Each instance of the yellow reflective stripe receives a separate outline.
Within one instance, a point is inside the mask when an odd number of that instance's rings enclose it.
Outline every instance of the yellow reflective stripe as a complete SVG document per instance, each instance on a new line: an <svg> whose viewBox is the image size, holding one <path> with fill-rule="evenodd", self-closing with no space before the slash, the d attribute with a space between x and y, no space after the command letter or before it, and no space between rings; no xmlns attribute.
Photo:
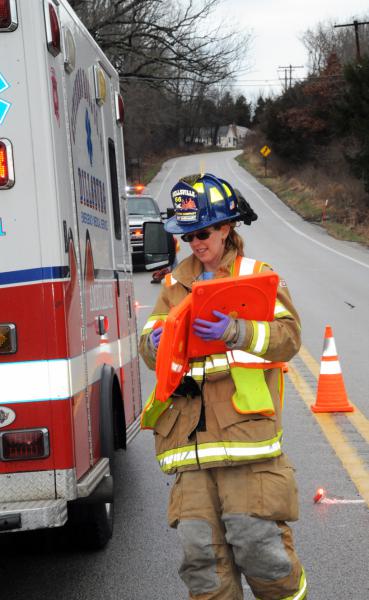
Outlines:
<svg viewBox="0 0 369 600"><path fill-rule="evenodd" d="M205 372L210 373L229 370L229 366L228 361L226 354L221 354L217 355L210 355L206 358L205 367Z"/></svg>
<svg viewBox="0 0 369 600"><path fill-rule="evenodd" d="M200 193L204 193L205 192L205 188L203 183L201 182L196 182L193 186L193 187L196 191Z"/></svg>
<svg viewBox="0 0 369 600"><path fill-rule="evenodd" d="M304 570L302 567L302 571L299 584L299 588L297 592L291 596L285 597L281 600L302 600L306 598L307 586L307 582ZM255 600L259 600L261 599L257 599Z"/></svg>
<svg viewBox="0 0 369 600"><path fill-rule="evenodd" d="M163 471L167 472L175 468L197 463L204 464L212 462L226 461L233 462L274 457L280 455L282 451L281 444L282 431L280 431L277 436L271 439L253 443L245 442L232 442L228 441L216 442L209 442L197 445L197 452L195 445L169 450L157 456L157 459Z"/></svg>
<svg viewBox="0 0 369 600"><path fill-rule="evenodd" d="M212 203L216 203L224 200L224 197L217 187L213 186L209 189L210 198L210 202Z"/></svg>
<svg viewBox="0 0 369 600"><path fill-rule="evenodd" d="M179 467L193 464L197 464L196 454L196 450L195 445L192 445L180 448L171 450L159 455L157 455L157 459L162 470L166 472Z"/></svg>
<svg viewBox="0 0 369 600"><path fill-rule="evenodd" d="M263 321L256 321L252 320L251 322L253 329L253 333L251 342L248 348L250 352L260 355L264 354L268 348L270 339L270 327L269 322Z"/></svg>
<svg viewBox="0 0 369 600"><path fill-rule="evenodd" d="M287 316L291 316L292 318L292 314L286 309L282 302L277 299L276 302L274 312L274 317L277 318L281 318Z"/></svg>
<svg viewBox="0 0 369 600"><path fill-rule="evenodd" d="M224 182L222 182L222 185L226 192L228 197L231 197L232 196L232 192L228 185Z"/></svg>
<svg viewBox="0 0 369 600"><path fill-rule="evenodd" d="M159 320L165 321L167 318L167 314L165 313L163 314L152 314L147 321L144 326L142 330L142 334L146 334L147 333L154 328L156 322Z"/></svg>
<svg viewBox="0 0 369 600"><path fill-rule="evenodd" d="M256 363L268 363L272 362L263 358L249 353L245 351L238 350L227 351L228 361L231 367L233 363L243 364Z"/></svg>

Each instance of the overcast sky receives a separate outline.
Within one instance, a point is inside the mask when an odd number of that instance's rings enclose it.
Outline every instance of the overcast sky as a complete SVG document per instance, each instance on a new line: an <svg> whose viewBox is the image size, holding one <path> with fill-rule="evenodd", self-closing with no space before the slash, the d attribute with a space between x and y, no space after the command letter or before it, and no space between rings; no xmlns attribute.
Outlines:
<svg viewBox="0 0 369 600"><path fill-rule="evenodd" d="M235 88L235 92L244 94L248 100L254 101L262 90L266 96L272 89L279 94L282 88L282 83L278 83L278 78L284 81L285 71L277 68L291 65L298 66L303 65L305 69L297 69L293 71L294 77L305 76L308 57L304 45L299 41L299 37L309 28L314 28L319 22L350 23L355 19L361 20L364 15L369 15L369 1L359 0L224 0L218 10L221 18L234 28L244 29L253 33L253 40L249 54L250 60L250 67L248 71L241 74ZM352 33L354 41L354 27Z"/></svg>

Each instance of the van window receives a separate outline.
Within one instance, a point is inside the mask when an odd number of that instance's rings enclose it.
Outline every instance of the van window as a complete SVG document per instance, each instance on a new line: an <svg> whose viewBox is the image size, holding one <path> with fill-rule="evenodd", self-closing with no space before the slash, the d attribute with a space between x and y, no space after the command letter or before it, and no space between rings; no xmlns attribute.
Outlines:
<svg viewBox="0 0 369 600"><path fill-rule="evenodd" d="M115 237L117 240L121 240L121 219L120 214L119 191L116 160L116 155L115 148L113 140L109 138L108 142L109 154L110 177L111 187L111 192L113 208L114 229L115 233Z"/></svg>

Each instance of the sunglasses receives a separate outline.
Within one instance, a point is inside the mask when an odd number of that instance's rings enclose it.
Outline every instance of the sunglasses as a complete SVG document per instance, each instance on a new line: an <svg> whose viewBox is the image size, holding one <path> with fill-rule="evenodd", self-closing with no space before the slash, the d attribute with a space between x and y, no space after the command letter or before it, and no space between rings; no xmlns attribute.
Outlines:
<svg viewBox="0 0 369 600"><path fill-rule="evenodd" d="M190 233L182 235L181 238L184 242L188 242L190 243L196 238L199 240L207 240L213 232L215 230L203 230L196 233Z"/></svg>

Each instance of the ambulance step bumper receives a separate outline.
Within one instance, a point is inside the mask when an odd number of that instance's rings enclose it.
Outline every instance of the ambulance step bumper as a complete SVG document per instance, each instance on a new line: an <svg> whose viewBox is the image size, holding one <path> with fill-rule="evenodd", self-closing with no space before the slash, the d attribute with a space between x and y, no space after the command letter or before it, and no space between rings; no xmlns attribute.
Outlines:
<svg viewBox="0 0 369 600"><path fill-rule="evenodd" d="M47 528L59 527L65 524L67 520L67 502L64 500L46 500L44 501L33 501L5 503L0 503L0 533L4 532L33 530Z"/></svg>

